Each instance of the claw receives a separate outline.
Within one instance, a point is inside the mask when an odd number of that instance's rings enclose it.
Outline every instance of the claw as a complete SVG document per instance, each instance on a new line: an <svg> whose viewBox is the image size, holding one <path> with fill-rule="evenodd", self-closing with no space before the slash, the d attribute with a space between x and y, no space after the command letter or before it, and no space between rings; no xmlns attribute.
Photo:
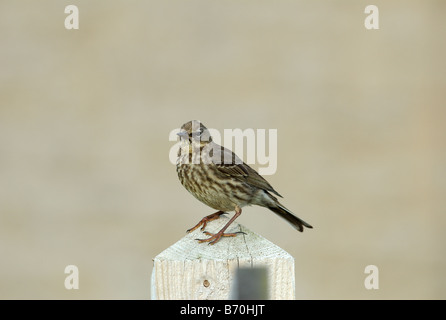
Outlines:
<svg viewBox="0 0 446 320"><path fill-rule="evenodd" d="M239 234L246 234L246 233L242 231L231 233L224 233L221 231L217 233L216 234L208 232L202 232L206 235L210 236L209 238L205 239L195 239L200 243L209 242L209 245L212 245L219 241L222 237L234 237L238 235Z"/></svg>
<svg viewBox="0 0 446 320"><path fill-rule="evenodd" d="M236 205L235 208L235 214L229 221L218 233L214 234L208 232L204 232L205 234L210 236L209 238L205 239L197 239L199 243L207 242L211 245L215 244L217 242L222 238L220 237L234 237L239 233L243 233L245 232L225 233L224 232L235 219L240 215L242 211L240 207ZM195 227L191 229L194 230L199 227L202 223L207 223L210 219L213 220L217 218L222 214L224 214L224 212L220 211L213 214L202 219L199 224L195 226Z"/></svg>

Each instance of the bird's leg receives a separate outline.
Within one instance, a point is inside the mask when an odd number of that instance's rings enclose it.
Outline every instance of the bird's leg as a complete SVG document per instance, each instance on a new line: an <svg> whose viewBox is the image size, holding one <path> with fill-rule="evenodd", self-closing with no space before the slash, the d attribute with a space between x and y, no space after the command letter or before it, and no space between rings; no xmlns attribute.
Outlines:
<svg viewBox="0 0 446 320"><path fill-rule="evenodd" d="M197 239L199 243L208 242L212 245L219 241L221 237L234 237L238 234L244 232L228 233L224 233L224 232L238 216L240 216L242 211L240 207L236 206L234 215L230 220L218 233L214 234L207 232L205 232L205 234L210 236L209 238L205 239Z"/></svg>
<svg viewBox="0 0 446 320"><path fill-rule="evenodd" d="M203 218L199 223L192 228L187 230L187 233L189 233L195 230L201 226L202 226L201 228L202 232L205 228L208 222L218 219L222 214L226 214L228 213L221 211L217 211L219 212L216 212Z"/></svg>

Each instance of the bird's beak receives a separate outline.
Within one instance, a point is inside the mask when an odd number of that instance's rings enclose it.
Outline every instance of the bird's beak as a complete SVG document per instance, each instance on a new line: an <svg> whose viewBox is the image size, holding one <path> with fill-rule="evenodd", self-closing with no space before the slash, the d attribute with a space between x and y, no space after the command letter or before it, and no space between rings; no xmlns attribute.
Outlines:
<svg viewBox="0 0 446 320"><path fill-rule="evenodd" d="M177 135L181 138L188 139L188 135L187 131L181 130L183 131L178 132Z"/></svg>

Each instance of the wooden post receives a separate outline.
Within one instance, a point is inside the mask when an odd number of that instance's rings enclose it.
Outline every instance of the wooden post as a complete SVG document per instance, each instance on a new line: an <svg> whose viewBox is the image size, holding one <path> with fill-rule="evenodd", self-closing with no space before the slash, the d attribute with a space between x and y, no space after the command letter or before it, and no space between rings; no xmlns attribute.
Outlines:
<svg viewBox="0 0 446 320"><path fill-rule="evenodd" d="M235 222L228 228L227 232L235 232L240 231L246 233L231 237L225 237L212 246L207 243L198 243L195 239L207 238L199 229L187 235L155 257L151 280L151 299L229 299L235 296L230 294L234 278L235 271L242 267L259 268L267 268L267 299L295 299L294 258L282 249L243 226ZM206 231L217 233L228 221L227 217L222 216L218 219L210 222L206 227Z"/></svg>

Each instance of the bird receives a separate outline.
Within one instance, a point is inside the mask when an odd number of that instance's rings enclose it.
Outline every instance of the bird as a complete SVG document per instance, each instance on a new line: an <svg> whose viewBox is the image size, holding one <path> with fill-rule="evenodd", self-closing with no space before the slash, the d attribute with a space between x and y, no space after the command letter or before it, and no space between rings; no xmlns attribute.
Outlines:
<svg viewBox="0 0 446 320"><path fill-rule="evenodd" d="M209 237L205 239L196 239L200 243L208 242L215 245L222 237L234 237L241 232L225 233L226 229L241 215L243 206L256 205L267 208L288 222L296 229L302 233L305 228L313 228L310 224L299 218L279 202L277 197L282 197L270 184L269 182L243 161L232 151L215 143L209 131L200 120L191 120L182 125L177 134L180 138L176 169L181 184L198 200L218 211L203 218L193 227L186 232L192 232L201 226L201 230ZM208 223L231 211L235 211L234 216L216 234L204 231Z"/></svg>

